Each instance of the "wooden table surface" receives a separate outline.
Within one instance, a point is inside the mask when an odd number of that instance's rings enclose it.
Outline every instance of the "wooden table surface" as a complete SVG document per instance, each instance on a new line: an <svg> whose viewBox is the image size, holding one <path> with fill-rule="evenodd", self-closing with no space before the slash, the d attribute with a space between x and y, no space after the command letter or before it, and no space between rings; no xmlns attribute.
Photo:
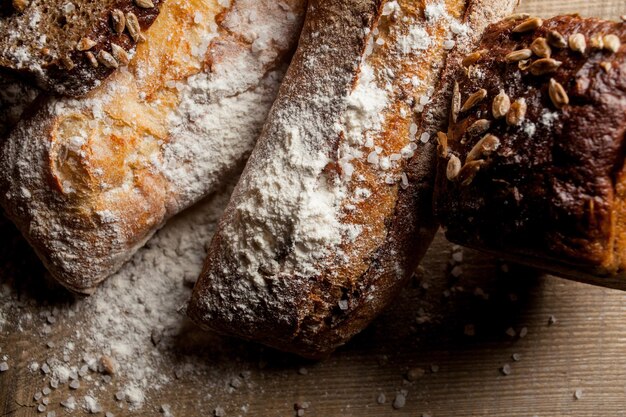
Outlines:
<svg viewBox="0 0 626 417"><path fill-rule="evenodd" d="M224 408L225 416L295 416L295 403L309 403L304 415L324 417L346 416L621 416L626 415L626 293L581 284L539 274L531 270L501 263L487 256L465 249L460 268L451 273L459 252L438 235L414 283L385 314L330 359L315 364L245 343L203 335L193 328L179 348L181 357L192 358L209 371L173 379L150 394L143 408L132 413L115 402L113 387L102 386L97 393L104 411L110 410L117 415L147 416L168 415L159 408L163 404L171 405L171 416L212 416L216 407ZM32 360L45 361L47 349L36 327L19 324L10 318L29 313L36 317L40 312L66 300L67 296L49 288L42 278L44 272L27 246L7 222L0 220L0 284L0 291L21 300L21 310L0 319L0 357L7 355L11 369L0 374L0 416L37 416L53 411L60 417L69 413L58 404L71 393L77 396L85 393L62 386L50 393L46 411L39 414L33 395L46 384L46 376L27 369ZM518 10L542 16L568 12L610 18L626 13L626 0L525 0ZM75 330L81 318L53 327L44 340L60 343ZM396 410L391 405L398 392L406 396L406 405ZM231 388L232 376L245 371L242 387ZM171 375L176 364L174 359L157 371ZM68 415L83 415L88 412L78 409ZM409 368L415 377L407 380ZM383 393L386 402L378 404Z"/></svg>

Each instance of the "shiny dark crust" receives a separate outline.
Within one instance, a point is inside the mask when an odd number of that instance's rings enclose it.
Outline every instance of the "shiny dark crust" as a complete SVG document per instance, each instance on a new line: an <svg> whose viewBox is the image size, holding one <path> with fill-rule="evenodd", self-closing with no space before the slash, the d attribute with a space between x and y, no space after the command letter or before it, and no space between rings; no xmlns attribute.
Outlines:
<svg viewBox="0 0 626 417"><path fill-rule="evenodd" d="M48 37L47 47L52 51L48 54L31 47L29 59L41 65L42 72L19 65L20 57L15 55L12 44L7 39L6 33L0 41L0 67L13 72L25 80L32 81L45 90L64 95L75 96L83 96L116 70L100 64L95 68L86 57L86 53L76 50L75 46L79 39L85 37L93 40L97 43L90 51L96 56L102 50L111 53L111 43L115 43L127 51L134 50L136 43L130 36L127 29L119 35L112 30L111 11L118 8L125 14L131 12L136 15L142 31L148 30L159 14L161 4L165 0L152 0L155 7L146 9L137 6L133 0L116 0L105 2L111 4L107 7L100 6L95 14L86 13L84 27L64 28L62 18L55 22L46 22L47 31L34 34L30 31L16 31L20 34L16 43L32 44L32 36L44 36ZM0 34L15 28L27 27L34 11L44 15L48 12L33 4L22 13L16 11L10 6L11 0L3 0L0 10ZM74 65L68 67L67 61L61 58L69 58ZM94 8L91 4L86 9ZM54 29L51 25L57 25Z"/></svg>
<svg viewBox="0 0 626 417"><path fill-rule="evenodd" d="M626 118L626 24L571 16L561 16L547 20L538 29L524 33L512 33L521 20L504 21L489 27L478 50L487 50L469 71L460 65L451 70L460 87L461 102L481 88L488 90L487 98L470 111L460 114L457 122L450 125L448 132L448 155L439 158L435 197L435 212L451 241L480 249L484 249L576 279L612 286L620 286L614 279L626 267L626 172L624 167ZM537 76L519 68L518 63L506 63L505 58L511 51L528 48L537 37L544 37L554 29L566 38L578 32L586 36L587 50L583 53L573 51L569 48L552 48L552 58L563 63L554 73ZM478 119L489 119L492 124L488 132L499 138L501 146L494 152L482 158L485 162L469 185L463 185L462 179L449 180L445 173L450 155L457 155L463 164L469 152L483 135L471 138L465 129ZM526 120L518 126L509 126L504 119L495 120L491 110L493 99L503 89L510 96L511 102L523 97L527 104ZM591 48L591 37L615 33L623 43L617 53ZM549 96L549 82L552 77L560 83L568 94L570 103L559 110Z"/></svg>

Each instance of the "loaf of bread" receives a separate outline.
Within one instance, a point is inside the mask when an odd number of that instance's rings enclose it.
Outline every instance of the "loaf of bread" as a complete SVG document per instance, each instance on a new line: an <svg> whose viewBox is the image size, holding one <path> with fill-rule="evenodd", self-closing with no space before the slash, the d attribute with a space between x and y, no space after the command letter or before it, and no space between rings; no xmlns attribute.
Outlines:
<svg viewBox="0 0 626 417"><path fill-rule="evenodd" d="M54 98L39 103L39 108L20 122L0 148L0 204L35 249L53 276L71 290L82 293L92 292L98 283L114 272L170 217L212 192L225 176L234 174L249 154L275 97L286 65L294 49L304 16L305 1L241 0L226 2L219 0L166 0L161 5L161 11L128 66L116 72L99 87L82 99Z"/></svg>
<svg viewBox="0 0 626 417"><path fill-rule="evenodd" d="M300 44L262 134L231 199L212 242L202 275L197 283L188 310L190 317L206 328L252 340L311 358L324 357L365 327L405 285L431 241L436 227L431 214L436 145L421 122L420 114L433 95L448 50L468 42L486 26L485 16L500 18L510 11L513 1L464 1L433 2L356 0L311 1Z"/></svg>
<svg viewBox="0 0 626 417"><path fill-rule="evenodd" d="M0 6L0 67L20 73L34 80L44 89L58 93L76 96L85 94L118 68L128 63L128 57L133 55L138 42L144 41L143 33L157 18L163 0L100 0L96 1L76 0L3 0Z"/></svg>
<svg viewBox="0 0 626 417"><path fill-rule="evenodd" d="M624 161L626 140L626 24L574 16L561 16L545 20L524 15L492 25L486 32L479 46L450 72L456 83L451 121L441 138L435 201L436 214L451 241L475 248L485 250L571 278L611 287L626 288L626 168Z"/></svg>

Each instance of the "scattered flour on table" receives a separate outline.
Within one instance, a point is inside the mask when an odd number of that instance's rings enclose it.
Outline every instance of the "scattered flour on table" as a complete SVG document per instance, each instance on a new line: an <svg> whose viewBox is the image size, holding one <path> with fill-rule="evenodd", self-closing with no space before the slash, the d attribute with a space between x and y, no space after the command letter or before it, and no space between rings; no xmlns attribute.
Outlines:
<svg viewBox="0 0 626 417"><path fill-rule="evenodd" d="M67 411L79 406L89 412L100 412L103 401L114 394L120 408L140 409L150 397L178 375L178 371L202 373L203 365L192 358L182 359L176 354L178 337L183 331L186 321L183 309L190 297L192 285L199 274L205 257L205 242L209 241L232 190L232 185L174 218L147 243L122 270L106 281L91 297L78 299L73 303L54 307L39 305L33 300L20 297L10 285L0 286L0 325L4 316L27 307L36 307L45 324L39 328L43 337L54 332L54 323L63 322L65 327L74 328L73 334L62 341L60 347L48 342L48 357L41 363L32 361L28 367L30 371L44 374L46 386L61 387L68 390L64 407ZM38 322L29 312L15 318L19 329ZM167 375L162 372L166 363L177 363L174 373ZM88 388L88 395L74 395L79 388ZM105 367L103 357L108 361Z"/></svg>

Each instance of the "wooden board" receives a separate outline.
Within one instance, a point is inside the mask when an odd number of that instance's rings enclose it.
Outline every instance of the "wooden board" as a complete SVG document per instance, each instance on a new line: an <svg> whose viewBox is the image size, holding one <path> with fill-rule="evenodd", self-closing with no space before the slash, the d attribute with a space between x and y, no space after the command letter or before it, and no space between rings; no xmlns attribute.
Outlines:
<svg viewBox="0 0 626 417"><path fill-rule="evenodd" d="M451 255L458 252L439 235L414 283L383 316L327 361L312 363L246 343L205 335L192 328L177 348L180 354L157 371L172 378L161 390L154 392L140 411L131 413L114 399L116 380L97 392L102 407L120 416L161 416L160 405L170 404L173 416L210 416L216 407L223 407L227 416L294 416L294 403L310 403L304 415L322 417L447 416L626 416L626 341L626 293L539 275L532 270L501 264L495 259L465 249L461 269L451 270L456 264ZM49 354L48 342L59 344L73 332L81 318L50 326L51 332L42 335L40 326L14 323L10 318L29 313L36 317L55 306L82 302L50 288L42 278L44 273L27 245L6 222L0 221L0 285L0 291L19 292L21 307L6 319L0 338L0 359L7 354L11 368L0 374L0 416L35 416L54 411L58 417L69 413L58 404L70 394L77 396L90 394L84 386L75 391L64 385L51 392L45 413L38 413L33 396L48 383L44 374L27 369L34 359L42 364ZM518 10L544 16L568 12L610 18L626 13L625 0L526 0ZM173 377L179 362L191 358L206 371ZM407 403L398 411L391 406L395 396L404 389ZM233 377L243 372L246 377L239 388L229 387ZM409 382L405 375L410 368L419 378ZM69 415L85 415L85 410L78 409ZM387 398L384 404L377 404L381 393Z"/></svg>

